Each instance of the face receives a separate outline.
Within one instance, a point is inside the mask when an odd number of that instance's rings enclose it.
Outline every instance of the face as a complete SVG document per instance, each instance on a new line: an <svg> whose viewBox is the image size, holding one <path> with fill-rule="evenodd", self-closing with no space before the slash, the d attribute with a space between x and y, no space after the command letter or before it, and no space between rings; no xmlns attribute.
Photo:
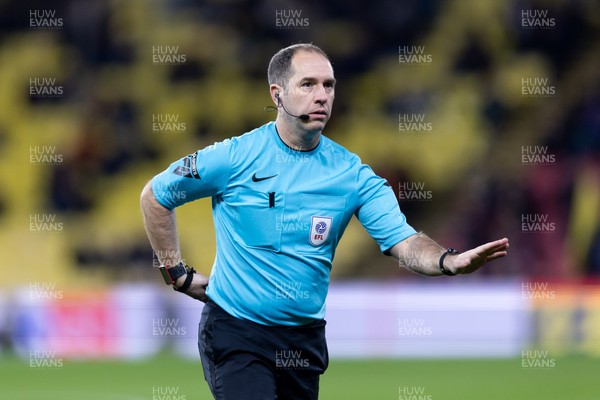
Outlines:
<svg viewBox="0 0 600 400"><path fill-rule="evenodd" d="M304 121L288 115L283 112L283 116L292 123L299 125L308 130L322 130L325 126L330 117L335 94L335 80L332 66L326 58L316 52L298 51L292 59L292 73L285 90L278 89L282 101L288 112L297 115L305 114L309 116L308 120Z"/></svg>

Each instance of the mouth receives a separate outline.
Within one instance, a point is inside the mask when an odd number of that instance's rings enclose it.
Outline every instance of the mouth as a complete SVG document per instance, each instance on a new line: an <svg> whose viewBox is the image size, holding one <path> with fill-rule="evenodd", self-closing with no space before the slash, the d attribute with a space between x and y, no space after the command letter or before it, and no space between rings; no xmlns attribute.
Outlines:
<svg viewBox="0 0 600 400"><path fill-rule="evenodd" d="M328 115L327 116L327 112L323 109L319 109L314 111L308 114L313 118L316 119L326 119Z"/></svg>

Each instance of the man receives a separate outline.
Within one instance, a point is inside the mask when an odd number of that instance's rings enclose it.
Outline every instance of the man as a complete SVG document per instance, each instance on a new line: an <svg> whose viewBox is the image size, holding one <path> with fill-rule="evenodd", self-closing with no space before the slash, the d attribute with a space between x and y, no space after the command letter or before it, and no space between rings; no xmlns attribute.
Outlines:
<svg viewBox="0 0 600 400"><path fill-rule="evenodd" d="M430 276L472 273L487 262L505 256L509 245L507 238L491 242L460 254L451 249L446 250L422 233L418 233L407 223L391 188L355 155L321 134L330 117L335 94L334 72L327 55L319 48L310 44L297 44L281 50L273 56L268 68L270 95L278 110L277 119L243 135L217 143L177 161L147 184L142 193L141 202L147 234L167 276L176 289L205 302L200 324L199 347L205 376L215 399L317 399L319 377L327 368L328 360L324 328L325 300L329 282L329 274L336 247L352 215L356 216L386 255L391 255L415 272ZM210 279L186 269L180 261L177 235L174 208L186 202L211 195L217 243L217 252ZM186 196L172 196L172 187L185 191Z"/></svg>

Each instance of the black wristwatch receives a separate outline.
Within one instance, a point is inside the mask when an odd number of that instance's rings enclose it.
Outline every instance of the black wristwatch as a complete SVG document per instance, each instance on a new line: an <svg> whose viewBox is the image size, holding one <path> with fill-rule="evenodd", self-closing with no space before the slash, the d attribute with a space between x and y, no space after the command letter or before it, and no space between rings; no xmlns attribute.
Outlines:
<svg viewBox="0 0 600 400"><path fill-rule="evenodd" d="M161 273L167 285L172 285L179 278L184 275L188 274L188 268L183 262L179 262L176 266L168 267L162 264L159 268Z"/></svg>
<svg viewBox="0 0 600 400"><path fill-rule="evenodd" d="M173 267L168 268L162 264L159 268L167 285L173 285L173 290L180 292L185 293L190 286L193 280L194 274L196 273L195 269L184 264L181 262ZM183 284L178 288L174 286L175 281L183 275L187 275L185 280Z"/></svg>
<svg viewBox="0 0 600 400"><path fill-rule="evenodd" d="M457 250L452 248L448 248L444 254L442 254L439 260L439 266L442 273L449 276L455 276L456 274L450 271L444 267L443 263L445 258L448 254L452 254L455 255L461 253Z"/></svg>

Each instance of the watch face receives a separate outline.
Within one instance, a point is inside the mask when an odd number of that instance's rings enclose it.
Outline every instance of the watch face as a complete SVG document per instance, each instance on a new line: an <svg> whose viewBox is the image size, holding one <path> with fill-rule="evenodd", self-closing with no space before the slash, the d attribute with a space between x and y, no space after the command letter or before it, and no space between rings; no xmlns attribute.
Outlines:
<svg viewBox="0 0 600 400"><path fill-rule="evenodd" d="M186 274L187 274L187 270L183 264L179 263L177 266L167 269L168 272L172 280L173 281L177 280L180 277Z"/></svg>

